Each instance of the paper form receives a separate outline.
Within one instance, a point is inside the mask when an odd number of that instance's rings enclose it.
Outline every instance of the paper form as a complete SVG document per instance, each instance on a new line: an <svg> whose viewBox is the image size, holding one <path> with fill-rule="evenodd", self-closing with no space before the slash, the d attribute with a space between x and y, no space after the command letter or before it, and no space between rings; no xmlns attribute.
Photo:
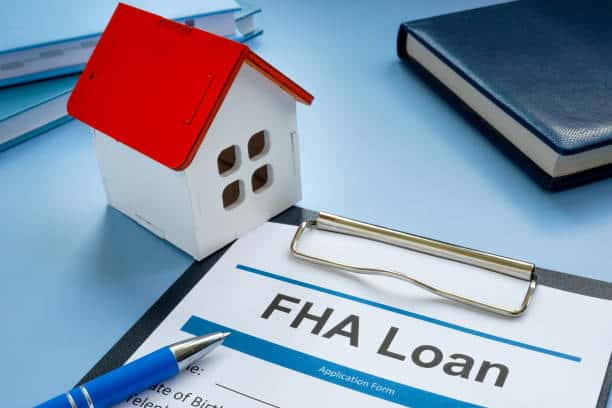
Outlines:
<svg viewBox="0 0 612 408"><path fill-rule="evenodd" d="M291 258L288 248L296 227L268 222L236 242L180 303L136 352L133 359L173 342L214 331L231 331L223 346L171 380L130 398L120 407L163 408L199 407L204 408L263 407L302 408L335 406L342 407L479 407L595 407L612 349L612 302L540 286L525 316L518 318L505 318L446 301L403 282L375 276L361 276L325 268ZM447 264L426 255L369 244L368 250L358 250L341 235L327 233L317 239L327 253L369 263L382 259L406 272L458 281L467 272L465 265ZM510 284L471 277L471 291L510 303L520 301L526 282L512 280Z"/></svg>

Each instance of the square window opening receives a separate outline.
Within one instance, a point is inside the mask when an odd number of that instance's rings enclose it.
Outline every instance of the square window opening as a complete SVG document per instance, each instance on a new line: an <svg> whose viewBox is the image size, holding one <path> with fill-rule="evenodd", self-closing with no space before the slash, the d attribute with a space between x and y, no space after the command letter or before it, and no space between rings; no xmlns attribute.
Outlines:
<svg viewBox="0 0 612 408"><path fill-rule="evenodd" d="M227 210L234 208L238 205L243 201L244 195L243 191L244 189L243 184L241 180L235 180L235 181L227 185L224 189L222 193L222 199L223 207Z"/></svg>
<svg viewBox="0 0 612 408"><path fill-rule="evenodd" d="M220 152L217 160L218 170L219 174L223 176L230 174L234 170L238 168L239 164L240 151L238 146L233 145Z"/></svg>
<svg viewBox="0 0 612 408"><path fill-rule="evenodd" d="M271 166L267 164L262 166L255 170L251 177L252 191L256 193L260 192L271 184L272 180L272 171Z"/></svg>
<svg viewBox="0 0 612 408"><path fill-rule="evenodd" d="M261 157L266 154L269 150L270 141L269 140L269 134L267 130L262 130L252 135L248 142L248 151L249 159L255 160Z"/></svg>

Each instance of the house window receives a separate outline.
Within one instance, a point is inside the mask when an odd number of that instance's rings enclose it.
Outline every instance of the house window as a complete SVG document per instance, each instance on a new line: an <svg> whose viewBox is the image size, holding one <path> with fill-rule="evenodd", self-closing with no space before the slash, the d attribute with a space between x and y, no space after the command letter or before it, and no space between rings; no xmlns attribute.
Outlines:
<svg viewBox="0 0 612 408"><path fill-rule="evenodd" d="M222 199L223 207L227 210L231 209L237 206L242 200L244 196L243 189L243 184L241 180L236 180L231 183L227 185L224 189L222 193Z"/></svg>
<svg viewBox="0 0 612 408"><path fill-rule="evenodd" d="M218 170L219 174L224 176L229 174L238 167L239 163L239 146L233 145L220 152L217 160Z"/></svg>
<svg viewBox="0 0 612 408"><path fill-rule="evenodd" d="M270 185L272 181L272 173L270 165L266 164L266 165L260 167L253 172L251 179L252 191L256 193L260 191Z"/></svg>
<svg viewBox="0 0 612 408"><path fill-rule="evenodd" d="M263 130L252 135L248 142L248 155L251 160L255 160L259 158L269 151L269 135L267 131Z"/></svg>

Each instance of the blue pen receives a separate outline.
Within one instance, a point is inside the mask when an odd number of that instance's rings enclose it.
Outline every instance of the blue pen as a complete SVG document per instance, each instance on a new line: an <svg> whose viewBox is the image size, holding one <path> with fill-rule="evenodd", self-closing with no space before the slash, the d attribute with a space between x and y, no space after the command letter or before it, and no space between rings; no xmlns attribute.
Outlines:
<svg viewBox="0 0 612 408"><path fill-rule="evenodd" d="M219 332L182 341L160 349L128 364L101 376L37 406L34 408L106 408L125 400L125 399L167 379L174 376L181 370L198 360L221 344L230 333L223 333Z"/></svg>

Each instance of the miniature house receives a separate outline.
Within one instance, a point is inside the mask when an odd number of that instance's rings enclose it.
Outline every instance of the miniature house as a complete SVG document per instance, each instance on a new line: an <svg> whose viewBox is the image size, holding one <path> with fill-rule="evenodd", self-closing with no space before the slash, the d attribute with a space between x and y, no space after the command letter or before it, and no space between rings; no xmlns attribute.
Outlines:
<svg viewBox="0 0 612 408"><path fill-rule="evenodd" d="M199 260L294 204L301 198L298 133L296 123L296 102L311 104L313 97L242 44L120 4L111 19L68 102L69 114L93 127L95 149L105 190L109 204L162 238L167 240Z"/></svg>

